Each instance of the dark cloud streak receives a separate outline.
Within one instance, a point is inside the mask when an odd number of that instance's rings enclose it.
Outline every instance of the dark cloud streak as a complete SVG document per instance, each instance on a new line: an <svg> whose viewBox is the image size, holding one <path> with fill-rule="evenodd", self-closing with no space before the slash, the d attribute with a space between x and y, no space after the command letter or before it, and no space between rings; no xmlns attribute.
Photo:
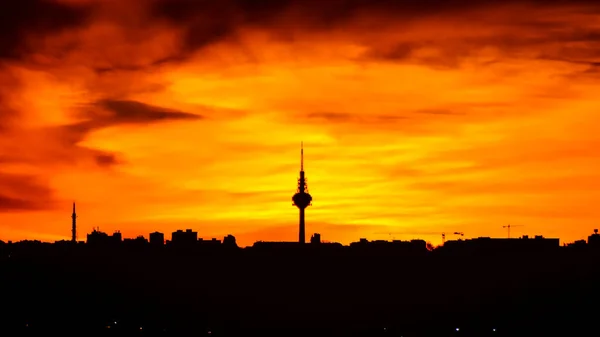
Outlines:
<svg viewBox="0 0 600 337"><path fill-rule="evenodd" d="M238 28L246 26L265 29L284 35L281 31L298 29L321 32L337 27L341 27L355 19L368 16L384 18L378 22L384 25L390 22L414 22L425 18L443 15L452 17L489 8L511 5L527 5L542 9L560 6L584 6L589 14L598 8L597 3L588 0L570 1L505 1L500 4L494 1L457 0L445 1L438 0L416 1L332 0L328 1L314 0L228 0L218 1L154 0L149 13L154 19L168 22L172 25L181 27L186 33L185 44L187 51L200 49L214 42L223 40L235 34ZM563 22L559 18L536 20L534 12L522 11L512 16L509 25L546 31L551 36L558 30L564 30ZM401 44L388 51L388 57L405 58L414 47L411 43ZM572 33L577 36L570 38L589 40L599 33L593 30L587 33L581 31ZM480 16L474 16L475 21L490 20Z"/></svg>
<svg viewBox="0 0 600 337"><path fill-rule="evenodd" d="M25 199L20 199L8 197L0 195L0 212L11 212L25 210L38 210L40 205L31 202L31 200Z"/></svg>
<svg viewBox="0 0 600 337"><path fill-rule="evenodd" d="M52 209L53 205L52 198L52 191L49 187L39 183L34 177L25 175L19 175L4 173L0 172L0 212L26 211Z"/></svg>
<svg viewBox="0 0 600 337"><path fill-rule="evenodd" d="M53 34L62 30L77 27L83 25L90 17L93 8L88 5L69 5L45 0L20 0L18 1L0 1L0 30L2 33L0 36L0 59L7 58L18 58L25 54L32 51L27 44L27 37L33 35L48 35Z"/></svg>
<svg viewBox="0 0 600 337"><path fill-rule="evenodd" d="M201 119L202 116L160 107L150 105L136 101L126 100L116 100L107 99L96 102L94 105L110 113L107 115L97 115L97 110L91 109L88 116L91 117L92 123L100 125L109 124L147 123L174 120L192 120Z"/></svg>
<svg viewBox="0 0 600 337"><path fill-rule="evenodd" d="M273 37L290 37L285 31L301 30L307 32L322 32L343 26L353 19L370 15L384 15L396 20L413 20L418 17L458 11L464 9L485 6L486 2L476 1L380 1L358 0L332 0L328 1L314 0L225 0L216 2L211 1L161 0L154 0L149 13L154 19L167 22L171 25L180 27L184 32L184 54L199 50L213 43L231 38L241 27L251 27L270 31Z"/></svg>
<svg viewBox="0 0 600 337"><path fill-rule="evenodd" d="M94 159L95 163L101 167L109 167L121 162L116 153L110 153L88 148L81 147L77 144L82 141L93 131L113 126L131 124L144 124L183 120L198 120L203 118L203 116L150 105L135 101L105 99L96 102L85 108L84 107L78 116L84 118L81 122L71 124L54 129L54 139L58 140L64 148L71 148L80 152L85 152L86 156Z"/></svg>
<svg viewBox="0 0 600 337"><path fill-rule="evenodd" d="M203 116L156 106L146 104L138 101L124 100L103 99L86 106L80 109L77 116L82 121L59 127L54 129L54 138L65 145L71 145L76 144L84 139L90 132L101 129L118 125L135 124L146 124L171 121L184 120L198 120L203 118ZM103 163L110 162L110 160L99 160Z"/></svg>
<svg viewBox="0 0 600 337"><path fill-rule="evenodd" d="M419 110L415 111L415 113L420 114L439 115L455 115L453 116L460 115L466 115L463 113L461 113L449 110L443 109L421 109L423 110Z"/></svg>
<svg viewBox="0 0 600 337"><path fill-rule="evenodd" d="M565 1L523 1L511 0L500 3L493 1L457 0L445 1L437 0L415 1L339 0L226 0L218 1L196 0L167 0L131 1L139 8L137 20L144 25L164 24L177 30L181 35L180 45L165 55L156 56L156 60L107 60L91 67L100 75L112 71L138 71L168 64L182 62L204 48L223 41L237 43L236 35L243 27L267 30L272 38L294 39L294 32L325 34L330 30L355 26L364 33L377 32L391 24L410 29L412 23L427 19L437 22L439 18L454 18L462 25L471 25L475 35L453 38L439 38L425 39L421 37L411 40L385 41L382 45L359 36L350 38L367 45L370 50L362 57L366 60L397 62L414 62L431 66L459 67L465 57L486 46L496 47L504 53L515 54L524 49L539 48L541 54L549 44L582 42L590 44L580 48L566 47L547 52L569 54L570 59L600 54L600 44L593 45L600 35L600 29L573 26L561 17L544 15L544 10L564 7L567 15L599 12L600 6L591 0ZM4 33L0 41L0 57L23 57L34 49L23 36L44 37L71 28L81 27L89 23L96 7L93 0L77 5L47 0L27 0L18 2L6 1L0 4L0 25ZM132 34L131 43L135 44L145 30L135 25L123 23L123 35ZM511 16L497 15L496 9L514 5L538 8L538 11L516 10ZM414 52L423 48L433 48L439 51L438 55L415 57ZM478 28L482 25L492 27L490 32ZM486 8L490 15L480 15Z"/></svg>
<svg viewBox="0 0 600 337"><path fill-rule="evenodd" d="M308 120L325 121L336 123L346 123L350 122L369 123L379 124L380 123L392 123L409 118L410 117L399 115L385 115L387 114L368 116L370 115L365 116L356 114L348 113L324 112L316 112L306 115Z"/></svg>

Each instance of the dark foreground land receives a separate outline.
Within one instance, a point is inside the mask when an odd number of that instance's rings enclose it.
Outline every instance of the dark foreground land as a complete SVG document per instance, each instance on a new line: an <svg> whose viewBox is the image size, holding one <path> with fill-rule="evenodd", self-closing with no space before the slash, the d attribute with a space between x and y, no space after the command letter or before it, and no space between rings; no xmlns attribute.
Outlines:
<svg viewBox="0 0 600 337"><path fill-rule="evenodd" d="M565 251L523 254L455 254L440 252L402 256L364 252L332 251L317 249L256 251L248 250L197 251L147 247L135 249L96 249L80 245L4 251L0 263L0 282L2 294L1 336L44 336L65 335L88 336L383 336L587 336L600 335L598 282L600 262L597 254L585 251Z"/></svg>

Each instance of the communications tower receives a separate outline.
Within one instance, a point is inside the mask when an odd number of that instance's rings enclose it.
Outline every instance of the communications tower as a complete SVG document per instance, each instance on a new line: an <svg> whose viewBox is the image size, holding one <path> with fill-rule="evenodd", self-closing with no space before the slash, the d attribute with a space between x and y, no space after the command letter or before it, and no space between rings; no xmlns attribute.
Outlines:
<svg viewBox="0 0 600 337"><path fill-rule="evenodd" d="M73 210L71 218L72 218L72 242L75 243L77 238L76 235L76 219L77 219L75 202L73 202Z"/></svg>
<svg viewBox="0 0 600 337"><path fill-rule="evenodd" d="M295 205L299 210L299 243L304 245L305 241L305 209L311 205L312 198L308 191L307 183L303 166L303 145L301 142L301 158L300 177L298 180L298 186L297 191L292 198L294 207Z"/></svg>

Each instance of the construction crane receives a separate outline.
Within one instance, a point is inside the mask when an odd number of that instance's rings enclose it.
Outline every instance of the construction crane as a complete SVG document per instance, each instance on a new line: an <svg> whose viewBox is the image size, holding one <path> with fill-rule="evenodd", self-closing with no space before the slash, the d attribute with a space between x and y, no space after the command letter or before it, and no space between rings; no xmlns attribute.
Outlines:
<svg viewBox="0 0 600 337"><path fill-rule="evenodd" d="M512 225L511 224L503 226L503 228L507 228L508 236L509 240L511 238L510 233L510 229L513 227L521 227L524 225Z"/></svg>
<svg viewBox="0 0 600 337"><path fill-rule="evenodd" d="M446 234L447 233L442 233L442 244L445 244ZM454 235L461 235L459 236L464 237L464 233L462 232L454 232Z"/></svg>

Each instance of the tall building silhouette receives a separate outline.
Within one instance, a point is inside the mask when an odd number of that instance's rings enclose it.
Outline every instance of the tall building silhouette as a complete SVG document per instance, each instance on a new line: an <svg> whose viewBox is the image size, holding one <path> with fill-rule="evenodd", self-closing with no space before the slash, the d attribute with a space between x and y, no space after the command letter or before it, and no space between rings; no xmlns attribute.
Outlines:
<svg viewBox="0 0 600 337"><path fill-rule="evenodd" d="M72 219L72 237L71 241L75 243L77 239L76 224L77 215L76 214L76 207L75 202L73 202L73 206Z"/></svg>
<svg viewBox="0 0 600 337"><path fill-rule="evenodd" d="M305 209L311 204L312 198L308 191L307 182L305 177L305 173L303 167L303 145L301 142L301 158L300 177L298 181L298 186L296 194L292 197L293 203L299 210L299 243L304 245L305 241Z"/></svg>

